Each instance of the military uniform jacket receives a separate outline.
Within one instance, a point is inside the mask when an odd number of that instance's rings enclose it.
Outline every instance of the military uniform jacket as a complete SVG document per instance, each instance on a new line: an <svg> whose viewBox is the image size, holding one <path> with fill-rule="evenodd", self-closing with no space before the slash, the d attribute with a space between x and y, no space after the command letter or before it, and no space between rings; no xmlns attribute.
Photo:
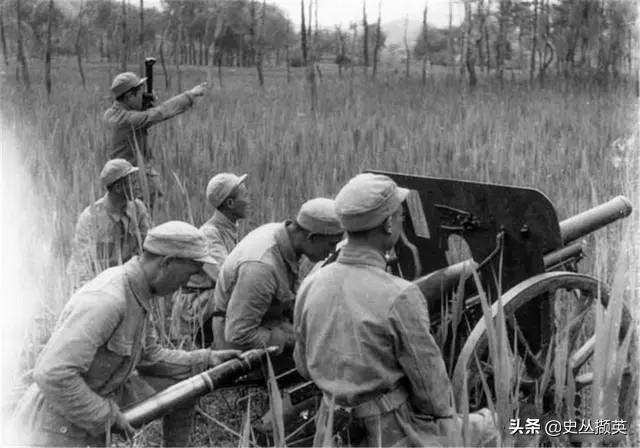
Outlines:
<svg viewBox="0 0 640 448"><path fill-rule="evenodd" d="M286 318L286 312L292 308L298 271L298 259L293 248L286 229L286 222L266 224L254 230L241 240L225 260L219 273L214 295L214 311L218 314L224 314L226 318L214 318L213 324L215 345L220 348L224 347L246 349L275 345L282 348L286 345L293 345L293 328Z"/></svg>
<svg viewBox="0 0 640 448"><path fill-rule="evenodd" d="M104 119L110 129L111 135L111 142L107 150L109 159L120 158L125 159L135 166L138 166L137 150L139 150L144 164L153 159L147 140L148 136L148 128L153 125L164 121L184 112L193 105L193 100L189 94L183 93L173 97L157 106L152 107L144 111L132 110L124 103L117 101L105 112Z"/></svg>
<svg viewBox="0 0 640 448"><path fill-rule="evenodd" d="M400 387L407 388L413 410L420 414L438 417L449 417L453 414L451 386L440 350L430 332L428 312L425 299L417 287L409 282L385 272L386 263L382 254L370 248L355 246L349 243L342 248L337 260L312 274L302 282L296 298L294 317L296 344L294 355L297 368L303 376L312 379L325 394L335 396L335 402L342 406L353 407Z"/></svg>
<svg viewBox="0 0 640 448"><path fill-rule="evenodd" d="M44 431L77 433L80 439L101 434L113 419L130 377L137 371L143 375L181 379L202 371L207 367L210 351L206 349L189 352L162 348L158 343L150 318L150 304L152 294L138 258L134 258L124 265L108 269L75 293L64 307L51 337L37 361L34 372L34 381L18 406L16 417L25 432Z"/></svg>

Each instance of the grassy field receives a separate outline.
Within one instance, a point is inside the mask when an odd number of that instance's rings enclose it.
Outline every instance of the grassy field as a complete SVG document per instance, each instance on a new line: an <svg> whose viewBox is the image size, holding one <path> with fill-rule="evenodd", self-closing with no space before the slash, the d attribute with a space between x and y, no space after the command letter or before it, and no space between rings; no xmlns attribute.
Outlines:
<svg viewBox="0 0 640 448"><path fill-rule="evenodd" d="M386 72L375 81L365 80L359 71L341 77L326 69L318 87L319 99L317 113L311 114L302 71L295 71L289 84L284 70L267 70L264 90L258 87L254 69L224 69L220 86L216 73L195 67L182 69L182 87L186 89L202 81L210 80L211 90L190 112L152 129L151 139L167 194L154 221L158 223L171 219L193 220L199 226L209 214L203 192L209 177L221 170L247 174L253 202L251 216L242 228L243 233L262 223L292 217L303 200L319 195L333 196L347 179L366 168L534 187L546 192L562 219L623 193L637 201L637 99L629 86L615 85L603 88L552 83L547 87L530 89L524 84L506 84L503 89L487 81L471 92L461 80L431 77L427 85ZM100 118L111 102L108 86L119 68L102 64L87 64L87 88L83 87L71 61L58 61L54 67L52 98L48 102L41 82L33 93L24 93L7 72L0 88L3 153L3 202L7 196L15 206L5 211L3 237L17 255L6 272L8 299L22 297L16 314L25 325L16 340L25 344L23 354L12 344L22 363L3 380L3 386L33 365L38 350L46 340L67 293L64 270L78 213L101 194L97 176L106 159L106 130ZM614 267L617 255L635 250L626 236L638 233L637 210L632 222L615 224L587 239L588 258L582 268L610 282L616 277L637 295L637 285L631 283L638 272L636 251L627 254L630 265ZM172 69L172 90L166 92L161 75L154 84L161 100L177 92L176 77ZM40 73L31 73L37 84L41 81Z"/></svg>

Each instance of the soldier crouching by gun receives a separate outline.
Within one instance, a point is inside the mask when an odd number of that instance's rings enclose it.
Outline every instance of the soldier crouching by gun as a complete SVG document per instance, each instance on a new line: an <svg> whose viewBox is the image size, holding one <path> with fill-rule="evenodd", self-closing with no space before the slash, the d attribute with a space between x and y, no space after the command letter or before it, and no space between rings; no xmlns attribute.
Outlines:
<svg viewBox="0 0 640 448"><path fill-rule="evenodd" d="M153 104L154 97L153 90L153 64L156 60L148 57L145 61L145 78L139 78L135 73L127 72L118 74L114 79L111 86L111 90L115 98L114 102L104 114L104 119L108 126L111 134L107 149L109 159L118 158L125 159L135 166L140 167L143 175L141 181L148 186L142 189L148 191L149 197L145 199L152 215L155 200L163 195L158 171L154 167L154 159L151 149L148 144L148 129L153 125L169 119L186 111L193 105L195 98L203 95L207 89L207 83L202 83L157 105ZM147 89L143 90L145 82Z"/></svg>

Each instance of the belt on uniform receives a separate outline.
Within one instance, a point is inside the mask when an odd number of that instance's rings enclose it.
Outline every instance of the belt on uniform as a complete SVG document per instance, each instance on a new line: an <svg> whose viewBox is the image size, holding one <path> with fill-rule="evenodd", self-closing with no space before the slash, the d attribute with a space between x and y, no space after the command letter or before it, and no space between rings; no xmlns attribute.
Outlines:
<svg viewBox="0 0 640 448"><path fill-rule="evenodd" d="M363 418L380 415L396 409L409 400L409 394L405 387L399 386L388 392L377 396L372 399L351 408L337 405L336 407L344 409L352 413L355 418ZM331 400L326 394L322 396L326 405L330 405Z"/></svg>
<svg viewBox="0 0 640 448"><path fill-rule="evenodd" d="M222 318L226 317L226 311L214 311L211 316L215 318L216 317L220 317Z"/></svg>

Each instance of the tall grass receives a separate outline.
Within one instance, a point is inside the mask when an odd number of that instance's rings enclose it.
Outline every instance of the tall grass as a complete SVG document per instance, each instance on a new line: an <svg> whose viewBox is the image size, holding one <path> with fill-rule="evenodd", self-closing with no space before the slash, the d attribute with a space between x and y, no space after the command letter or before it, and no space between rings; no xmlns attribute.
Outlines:
<svg viewBox="0 0 640 448"><path fill-rule="evenodd" d="M316 195L333 196L350 177L363 170L373 168L417 174L536 187L548 194L562 219L620 193L637 197L637 170L625 179L624 170L612 163L614 142L632 135L636 102L629 88L621 85L602 89L548 83L549 87L530 89L520 84L508 84L502 89L489 83L470 93L461 82L433 81L427 85L383 75L378 82L325 75L318 87L319 100L316 115L310 115L301 71L287 84L285 71L268 71L265 89L258 88L252 70L225 70L223 87L216 85L185 114L151 129L151 143L159 166L166 193L154 218L157 224L170 219L193 220L197 226L208 217L204 189L210 176L223 170L249 174L248 185L253 200L252 215L243 225L243 233L262 223L292 216L303 201ZM27 94L7 80L0 87L0 109L4 131L18 137L20 165L35 187L39 201L34 226L50 234L50 274L41 282L56 285L40 304L49 312L41 313L27 364L32 364L67 296L63 269L69 255L75 222L80 211L102 194L97 176L106 159L107 131L101 116L111 102L108 87L118 68L114 66L87 64L87 90L81 90L71 69L62 61L53 67L54 89L50 103L42 90ZM609 281L620 276L613 259L619 253L622 231L618 223L588 239L596 253L584 266ZM185 68L182 85L189 87L207 79L206 70ZM638 236L637 211L631 232ZM637 153L637 139L626 153ZM177 93L158 91L161 99ZM630 257L638 274L638 256ZM628 287L637 291L637 282Z"/></svg>

